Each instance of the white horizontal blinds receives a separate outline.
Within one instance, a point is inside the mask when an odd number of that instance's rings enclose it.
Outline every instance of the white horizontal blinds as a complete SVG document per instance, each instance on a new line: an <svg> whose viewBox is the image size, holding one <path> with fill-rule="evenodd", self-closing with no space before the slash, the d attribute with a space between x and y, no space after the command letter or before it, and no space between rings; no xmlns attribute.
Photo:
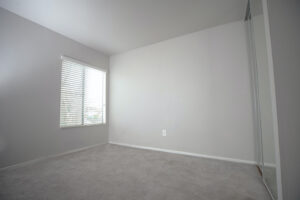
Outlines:
<svg viewBox="0 0 300 200"><path fill-rule="evenodd" d="M84 76L84 67L81 65L67 60L63 60L62 63L61 87L61 94L60 117L60 127L71 126L82 125L82 114L83 106L82 108L83 98L82 100L84 90L83 86Z"/></svg>
<svg viewBox="0 0 300 200"><path fill-rule="evenodd" d="M62 66L61 96L61 106L60 123L61 127L84 125L89 125L94 124L105 123L106 121L105 117L106 113L106 73L102 71L89 67L81 63L71 60L63 59Z"/></svg>
<svg viewBox="0 0 300 200"><path fill-rule="evenodd" d="M105 97L105 89L103 84L104 84L103 80L105 80L105 72L100 71L92 68L86 67L85 70L85 80L84 87L85 85L84 100L84 124L88 125L90 124L105 123L104 118L104 112L105 102L103 101L103 97Z"/></svg>

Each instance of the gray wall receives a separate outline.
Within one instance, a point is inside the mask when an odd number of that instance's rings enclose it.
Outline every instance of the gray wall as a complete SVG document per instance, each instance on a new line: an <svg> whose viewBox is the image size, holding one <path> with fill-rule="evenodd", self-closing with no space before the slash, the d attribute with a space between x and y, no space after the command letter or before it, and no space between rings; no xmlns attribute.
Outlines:
<svg viewBox="0 0 300 200"><path fill-rule="evenodd" d="M65 55L73 57L82 60L99 67L107 68L109 62L108 57L58 34L51 31L0 8L0 167L2 167L43 156L60 153L71 150L99 143L106 143L108 139L108 129L106 125L63 129L59 128L60 84L61 63L60 56Z"/></svg>
<svg viewBox="0 0 300 200"><path fill-rule="evenodd" d="M276 94L278 121L279 138L283 191L283 200L300 200L300 158L299 154L300 150L300 84L300 19L300 0L289 0L285 1L281 0L268 0L268 7L273 58Z"/></svg>
<svg viewBox="0 0 300 200"><path fill-rule="evenodd" d="M110 141L122 143L175 150L251 161L255 161L254 137L253 128L250 77L248 58L246 31L244 22L239 21L179 37L141 48L111 57L110 64L110 125L109 129ZM167 128L167 137L162 137L161 130Z"/></svg>

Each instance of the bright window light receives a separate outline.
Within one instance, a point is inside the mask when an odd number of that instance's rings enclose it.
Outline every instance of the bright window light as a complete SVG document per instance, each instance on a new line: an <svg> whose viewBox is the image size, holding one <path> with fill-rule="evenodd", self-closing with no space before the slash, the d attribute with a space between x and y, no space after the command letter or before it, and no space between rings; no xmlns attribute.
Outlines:
<svg viewBox="0 0 300 200"><path fill-rule="evenodd" d="M61 87L60 117L60 127L81 126L88 125L101 124L106 123L106 72L97 69L88 65L75 60L63 57L62 62Z"/></svg>

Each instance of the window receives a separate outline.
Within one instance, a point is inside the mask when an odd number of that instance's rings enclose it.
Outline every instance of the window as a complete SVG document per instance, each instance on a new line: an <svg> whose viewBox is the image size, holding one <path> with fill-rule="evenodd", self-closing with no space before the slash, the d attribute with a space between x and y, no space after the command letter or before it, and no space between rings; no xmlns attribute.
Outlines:
<svg viewBox="0 0 300 200"><path fill-rule="evenodd" d="M63 57L62 60L61 87L60 115L60 127L81 126L87 125L100 124L105 123L106 119L106 72L98 70L83 63L74 60L69 58Z"/></svg>

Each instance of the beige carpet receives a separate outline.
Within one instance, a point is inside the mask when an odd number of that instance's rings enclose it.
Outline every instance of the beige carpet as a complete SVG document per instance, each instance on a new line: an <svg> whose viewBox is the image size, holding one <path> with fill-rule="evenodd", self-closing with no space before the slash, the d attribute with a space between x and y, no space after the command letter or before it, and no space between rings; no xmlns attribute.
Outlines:
<svg viewBox="0 0 300 200"><path fill-rule="evenodd" d="M0 171L0 200L13 199L41 200L43 199L66 200L141 200L261 200L270 200L269 196L261 181L257 170L254 166L214 160L146 150L142 150L114 145L103 145L91 149L43 161L14 169Z"/></svg>

